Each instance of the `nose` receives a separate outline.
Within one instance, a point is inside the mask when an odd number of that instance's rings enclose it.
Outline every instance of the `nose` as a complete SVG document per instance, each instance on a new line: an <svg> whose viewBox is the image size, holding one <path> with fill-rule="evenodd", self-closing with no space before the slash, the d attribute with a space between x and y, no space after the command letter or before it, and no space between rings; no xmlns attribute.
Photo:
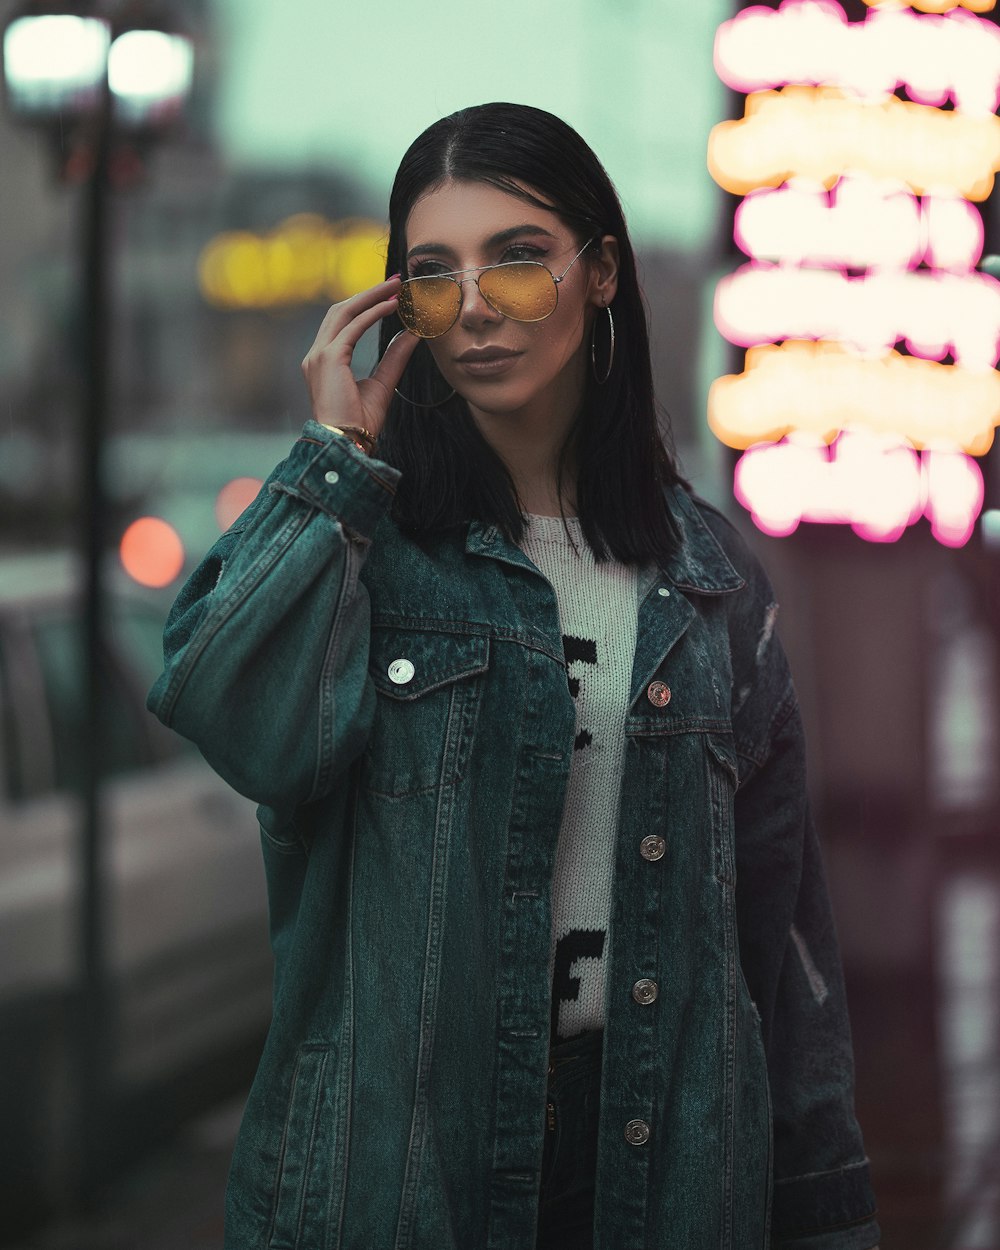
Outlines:
<svg viewBox="0 0 1000 1250"><path fill-rule="evenodd" d="M504 317L486 301L479 288L476 277L468 277L460 281L461 293L461 304L458 321L467 328L501 321Z"/></svg>

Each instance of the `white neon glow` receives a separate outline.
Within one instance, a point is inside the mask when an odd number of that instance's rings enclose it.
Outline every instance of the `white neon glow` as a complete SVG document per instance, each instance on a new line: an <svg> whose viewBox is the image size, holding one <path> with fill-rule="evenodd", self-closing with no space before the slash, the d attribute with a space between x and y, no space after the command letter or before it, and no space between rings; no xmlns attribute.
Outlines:
<svg viewBox="0 0 1000 1250"><path fill-rule="evenodd" d="M30 105L55 105L75 95L93 92L103 83L110 39L109 25L103 20L69 15L44 15L36 17L21 17L11 22L4 35L4 70L10 89Z"/></svg>
<svg viewBox="0 0 1000 1250"><path fill-rule="evenodd" d="M785 0L777 10L759 6L749 7L718 28L715 44L715 66L720 79L744 94L789 83L824 84L841 87L864 97L890 96L900 84L905 86L911 98L925 104L940 105L951 99L956 107L968 113L993 113L1000 102L1000 29L962 9L946 16L928 16L901 9L872 10L864 22L850 23L837 0Z"/></svg>
<svg viewBox="0 0 1000 1250"><path fill-rule="evenodd" d="M984 455L992 445L995 427L1000 424L1000 377L995 370L972 371L893 353L867 360L833 343L789 342L750 348L744 373L716 378L708 394L708 423L714 434L727 445L739 449L801 431L830 443L846 427L862 427L873 433L905 439L915 447L955 446L973 455Z"/></svg>
<svg viewBox="0 0 1000 1250"><path fill-rule="evenodd" d="M950 352L956 362L968 369L992 369L1000 356L1000 280L978 272L959 275L925 270L885 271L854 279L838 271L779 265L759 265L751 262L718 282L715 299L715 324L730 342L744 346L789 339L821 339L839 341L864 353L883 353L902 340L911 354L938 361Z"/></svg>
<svg viewBox="0 0 1000 1250"><path fill-rule="evenodd" d="M735 471L734 494L763 532L782 537L794 532L801 521L847 524L868 541L894 541L924 514L929 518L935 538L944 545L959 546L968 541L983 503L983 476L975 461L959 453L935 451L920 455L900 441L847 431L830 447L800 435L781 444L752 447L740 458Z"/></svg>
<svg viewBox="0 0 1000 1250"><path fill-rule="evenodd" d="M847 96L840 88L789 86L777 91L755 92L747 97L744 118L717 124L709 134L708 165L712 177L725 189L740 196L763 186L778 186L796 175L831 188L844 173L859 173L904 184L916 194L957 195L976 201L985 200L993 189L994 175L1000 168L1000 117L949 111L892 97L874 105Z"/></svg>
<svg viewBox="0 0 1000 1250"><path fill-rule="evenodd" d="M927 491L925 514L930 520L934 537L944 545L956 547L964 545L970 538L984 501L984 479L978 464L964 454L925 453L922 459Z"/></svg>
<svg viewBox="0 0 1000 1250"><path fill-rule="evenodd" d="M972 270L982 255L984 236L983 220L973 204L954 197L927 196L921 201L905 190L862 177L843 177L831 191L796 180L780 189L763 189L750 193L736 209L734 236L739 247L751 257L817 267L879 269L916 267L921 262L956 273Z"/></svg>
<svg viewBox="0 0 1000 1250"><path fill-rule="evenodd" d="M154 30L131 30L120 35L111 45L108 61L108 81L113 94L132 105L145 109L182 102L190 93L193 75L193 49L190 40L182 36Z"/></svg>

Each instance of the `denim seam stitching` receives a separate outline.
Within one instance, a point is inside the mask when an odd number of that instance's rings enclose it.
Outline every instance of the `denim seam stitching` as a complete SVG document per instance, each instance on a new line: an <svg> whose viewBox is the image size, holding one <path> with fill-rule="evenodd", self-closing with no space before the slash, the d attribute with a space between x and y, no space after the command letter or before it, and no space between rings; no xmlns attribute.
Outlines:
<svg viewBox="0 0 1000 1250"><path fill-rule="evenodd" d="M274 543L270 545L267 558L262 557L253 562L234 587L216 601L213 590L213 599L190 639L183 658L170 685L164 695L161 714L165 722L169 724L178 700L194 668L209 645L235 612L273 569L279 558L309 520L310 513L292 516L278 532Z"/></svg>

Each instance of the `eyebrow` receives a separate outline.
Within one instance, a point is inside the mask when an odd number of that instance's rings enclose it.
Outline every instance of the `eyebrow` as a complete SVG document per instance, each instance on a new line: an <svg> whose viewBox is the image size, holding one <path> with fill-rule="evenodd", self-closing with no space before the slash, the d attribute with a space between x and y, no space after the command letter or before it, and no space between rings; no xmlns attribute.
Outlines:
<svg viewBox="0 0 1000 1250"><path fill-rule="evenodd" d="M486 240L487 249L497 247L516 237L528 234L554 239L555 237L550 231L538 225L530 223L524 223L496 233ZM435 242L416 245L407 252L407 261L419 253L431 253L450 256L454 255L453 250L446 244Z"/></svg>

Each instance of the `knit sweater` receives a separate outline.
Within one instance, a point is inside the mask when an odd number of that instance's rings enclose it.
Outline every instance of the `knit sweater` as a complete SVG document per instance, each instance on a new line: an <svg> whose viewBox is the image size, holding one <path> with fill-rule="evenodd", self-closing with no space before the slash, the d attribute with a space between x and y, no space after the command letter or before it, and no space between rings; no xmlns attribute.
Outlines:
<svg viewBox="0 0 1000 1250"><path fill-rule="evenodd" d="M637 628L637 578L635 568L614 561L596 562L577 518L568 518L568 535L562 518L530 515L520 547L551 583L557 597L570 692L575 701L577 730L557 850L552 899L552 1037L561 1039L604 1026L605 970L618 813L625 746L624 730Z"/></svg>

